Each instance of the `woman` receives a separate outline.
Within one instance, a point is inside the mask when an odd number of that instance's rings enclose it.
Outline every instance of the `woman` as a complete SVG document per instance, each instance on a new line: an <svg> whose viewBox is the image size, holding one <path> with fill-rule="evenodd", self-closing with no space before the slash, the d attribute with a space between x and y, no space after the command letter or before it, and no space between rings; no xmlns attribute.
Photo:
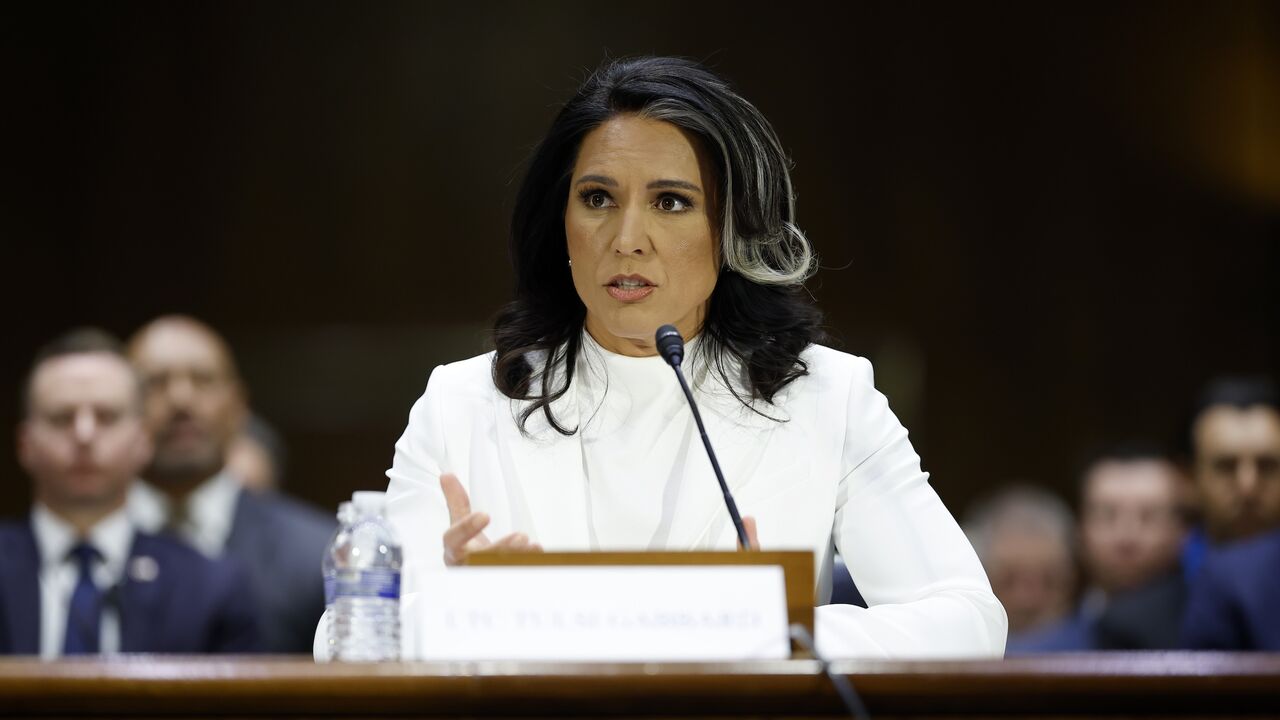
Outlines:
<svg viewBox="0 0 1280 720"><path fill-rule="evenodd" d="M870 609L836 605L817 608L818 648L838 656L1000 656L1007 621L971 548L930 486L903 429L876 390L867 361L820 346L820 318L801 286L816 264L809 242L796 227L787 158L766 119L719 78L692 62L663 57L610 62L593 74L561 111L534 156L514 209L511 239L517 295L495 320L495 353L436 368L397 445L388 491L388 512L406 547L405 595L411 599L423 572L489 545L525 550L732 549L736 536L683 396L669 366L655 354L654 331L671 322L687 340L685 367L725 473L754 542L765 549L810 549L816 554L820 598L829 594L832 543L841 550Z"/></svg>

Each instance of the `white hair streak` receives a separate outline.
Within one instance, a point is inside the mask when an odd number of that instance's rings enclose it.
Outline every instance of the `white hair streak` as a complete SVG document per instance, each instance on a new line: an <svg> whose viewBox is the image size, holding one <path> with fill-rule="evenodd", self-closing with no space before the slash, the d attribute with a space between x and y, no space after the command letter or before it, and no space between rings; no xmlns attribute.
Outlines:
<svg viewBox="0 0 1280 720"><path fill-rule="evenodd" d="M786 155L770 128L761 119L747 118L750 126L744 134L750 146L751 158L736 157L718 128L684 106L670 101L659 101L645 108L642 115L686 126L692 125L715 143L726 171L723 179L725 190L720 209L722 224L721 248L724 266L752 282L765 285L800 286L817 271L818 259L808 238L789 218L795 217L795 198ZM785 215L776 219L763 235L745 235L738 232L735 221L733 170L747 164L751 166L751 196L766 208L762 218L768 220L772 214L767 209L780 204L785 207ZM735 95L742 104L751 109L750 103ZM771 168L782 177L770 177ZM782 198L775 189L780 183Z"/></svg>

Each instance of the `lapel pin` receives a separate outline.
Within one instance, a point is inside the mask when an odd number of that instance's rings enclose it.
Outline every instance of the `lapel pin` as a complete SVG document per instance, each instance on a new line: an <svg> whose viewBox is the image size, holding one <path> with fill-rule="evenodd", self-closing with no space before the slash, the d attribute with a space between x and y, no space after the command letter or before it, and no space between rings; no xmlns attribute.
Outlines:
<svg viewBox="0 0 1280 720"><path fill-rule="evenodd" d="M157 579L159 572L159 566L156 560L149 556L137 556L132 559L129 568L129 575L132 580L139 582L151 582Z"/></svg>

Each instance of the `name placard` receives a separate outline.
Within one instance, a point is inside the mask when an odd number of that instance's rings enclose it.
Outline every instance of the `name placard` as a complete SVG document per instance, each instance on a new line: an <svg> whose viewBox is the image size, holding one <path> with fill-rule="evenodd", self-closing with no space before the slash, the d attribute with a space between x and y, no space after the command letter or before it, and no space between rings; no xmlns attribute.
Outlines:
<svg viewBox="0 0 1280 720"><path fill-rule="evenodd" d="M415 659L449 661L501 660L650 662L663 661L719 661L788 658L790 650L783 568L771 565L710 566L600 566L498 567L460 567L437 571L426 578L409 611L415 614L416 637L408 640Z"/></svg>

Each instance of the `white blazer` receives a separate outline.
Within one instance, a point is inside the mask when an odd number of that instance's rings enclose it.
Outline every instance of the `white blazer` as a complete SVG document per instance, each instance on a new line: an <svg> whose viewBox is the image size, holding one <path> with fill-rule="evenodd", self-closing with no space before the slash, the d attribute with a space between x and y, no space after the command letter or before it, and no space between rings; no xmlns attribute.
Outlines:
<svg viewBox="0 0 1280 720"><path fill-rule="evenodd" d="M751 412L725 390L700 392L699 406L726 477L743 516L755 516L763 549L806 549L814 552L818 582L814 594L819 603L829 599L833 545L841 551L857 586L870 608L828 604L815 609L818 650L833 657L1001 657L1007 635L1007 619L969 542L930 485L904 429L873 384L871 365L864 359L816 345L802 353L810 373L786 386L763 411L786 420L780 423ZM423 588L422 573L443 565L442 536L450 520L438 479L442 472L454 472L469 492L472 508L491 515L490 540L519 530L549 550L590 550L586 483L578 438L553 431L540 412L531 415L523 435L514 419L521 405L500 394L491 378L492 353L435 368L396 446L387 497L388 516L405 546L402 610L406 657L417 655L413 599ZM737 543L709 463L700 463L690 473L670 530L668 549L733 549ZM563 426L573 428L579 423L572 389L551 407Z"/></svg>

